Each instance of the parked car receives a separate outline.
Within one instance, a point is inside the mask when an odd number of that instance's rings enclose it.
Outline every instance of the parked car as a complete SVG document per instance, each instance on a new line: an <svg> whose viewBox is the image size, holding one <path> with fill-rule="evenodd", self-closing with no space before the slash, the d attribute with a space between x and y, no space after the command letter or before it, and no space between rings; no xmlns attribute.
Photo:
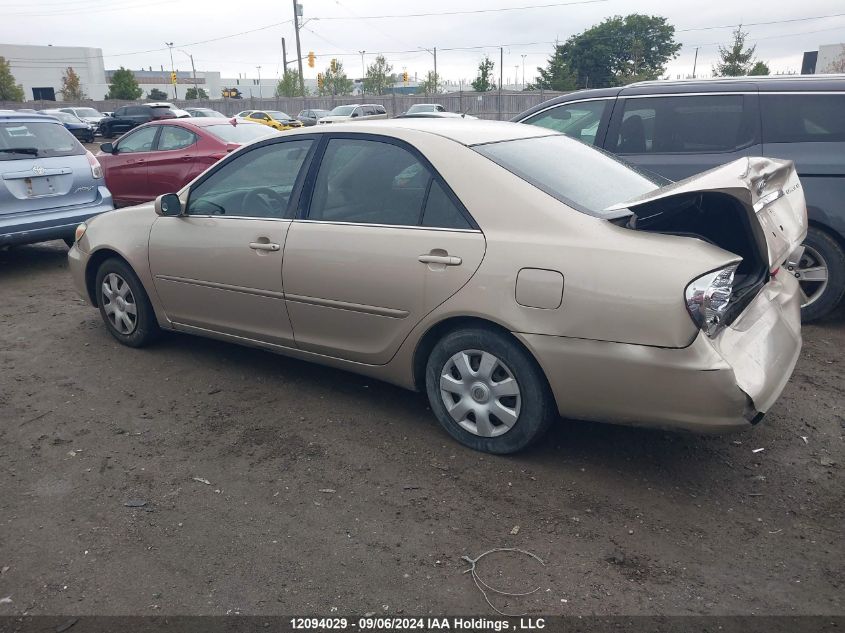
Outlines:
<svg viewBox="0 0 845 633"><path fill-rule="evenodd" d="M389 118L383 105L375 104L364 104L362 105L343 105L335 107L328 115L323 117L318 120L318 124L327 124L348 121L352 119L360 120L365 119L384 119Z"/></svg>
<svg viewBox="0 0 845 633"><path fill-rule="evenodd" d="M237 116L245 120L266 125L279 131L289 130L295 128L302 127L302 123L296 119L285 113L280 111L248 111L248 114Z"/></svg>
<svg viewBox="0 0 845 633"><path fill-rule="evenodd" d="M0 246L60 239L72 244L75 229L80 222L113 208L112 197L105 185L100 164L57 119L38 114L2 113L0 117Z"/></svg>
<svg viewBox="0 0 845 633"><path fill-rule="evenodd" d="M224 118L226 116L218 111L208 108L186 108L185 111L192 117L201 117Z"/></svg>
<svg viewBox="0 0 845 633"><path fill-rule="evenodd" d="M111 116L104 119L100 125L100 130L103 137L109 139L120 135L142 124L156 120L174 119L178 117L169 104L144 104L120 107Z"/></svg>
<svg viewBox="0 0 845 633"><path fill-rule="evenodd" d="M163 193L178 190L228 153L246 143L274 134L273 130L256 123L242 122L232 123L229 119L204 117L195 119L171 119L155 121L137 127L113 143L103 143L97 157L103 168L107 185L112 193L116 206L122 206L148 201Z"/></svg>
<svg viewBox="0 0 845 633"><path fill-rule="evenodd" d="M428 113L443 113L447 112L445 106L438 104L415 104L410 107L402 114L409 115L407 114Z"/></svg>
<svg viewBox="0 0 845 633"><path fill-rule="evenodd" d="M316 125L318 120L330 114L329 110L317 109L307 109L305 110L301 110L297 116L297 119L305 126L312 126Z"/></svg>
<svg viewBox="0 0 845 633"><path fill-rule="evenodd" d="M65 127L69 131L81 142L88 143L93 143L95 136L95 127L91 124L80 119L74 115L58 110L41 110L39 114L51 116L59 120Z"/></svg>
<svg viewBox="0 0 845 633"><path fill-rule="evenodd" d="M100 123L106 114L89 107L67 107L58 109L61 111L71 114L92 125L94 129L98 129Z"/></svg>
<svg viewBox="0 0 845 633"><path fill-rule="evenodd" d="M245 110L240 112L239 112L234 116L237 118L244 118L250 115L255 110Z"/></svg>
<svg viewBox="0 0 845 633"><path fill-rule="evenodd" d="M616 154L632 164L677 180L743 156L768 156L795 161L807 202L810 225L803 252L785 266L799 280L803 295L803 320L812 321L832 312L845 294L845 77L805 77L784 76L686 81L663 81L639 83L620 88L580 91L552 99L519 115L513 120L553 129Z"/></svg>
<svg viewBox="0 0 845 633"><path fill-rule="evenodd" d="M504 122L408 120L295 130L254 143L222 159L190 184L153 202L95 219L78 229L82 236L68 256L78 292L99 309L108 332L126 346L150 344L161 329L216 337L330 365L427 392L431 408L447 432L469 447L494 453L512 453L535 441L558 416L709 431L750 428L771 408L791 374L801 347L798 281L779 265L805 237L806 213L802 191L791 162L747 157L704 175L664 188L612 157L550 130Z"/></svg>

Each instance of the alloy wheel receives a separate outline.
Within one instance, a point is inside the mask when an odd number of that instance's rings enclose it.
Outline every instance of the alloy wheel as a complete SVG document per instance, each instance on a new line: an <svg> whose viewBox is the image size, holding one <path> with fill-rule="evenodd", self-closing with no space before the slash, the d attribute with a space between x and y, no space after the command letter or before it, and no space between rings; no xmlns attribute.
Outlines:
<svg viewBox="0 0 845 633"><path fill-rule="evenodd" d="M105 313L115 331L123 335L130 335L137 328L137 307L134 296L129 285L124 278L113 272L104 277L101 289L101 296Z"/></svg>
<svg viewBox="0 0 845 633"><path fill-rule="evenodd" d="M803 252L798 262L788 266L788 271L798 279L802 297L802 309L818 300L826 290L828 283L828 269L827 262L817 250L805 244Z"/></svg>
<svg viewBox="0 0 845 633"><path fill-rule="evenodd" d="M458 352L448 359L441 372L439 387L443 402L453 421L470 433L483 437L496 437L508 432L518 422L522 401L520 388L512 372L501 360L489 352L471 349Z"/></svg>

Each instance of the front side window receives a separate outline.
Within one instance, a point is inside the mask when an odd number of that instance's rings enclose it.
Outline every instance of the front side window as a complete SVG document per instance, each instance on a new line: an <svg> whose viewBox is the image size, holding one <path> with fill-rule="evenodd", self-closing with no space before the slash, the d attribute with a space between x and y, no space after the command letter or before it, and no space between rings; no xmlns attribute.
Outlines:
<svg viewBox="0 0 845 633"><path fill-rule="evenodd" d="M190 131L178 126L167 125L162 128L158 143L158 149L162 151L170 151L182 149L188 147L196 142L196 136Z"/></svg>
<svg viewBox="0 0 845 633"><path fill-rule="evenodd" d="M750 110L743 110L743 95L704 95L700 96L675 96L622 99L624 111L615 142L611 144L612 151L621 154L677 153L717 153L734 151L750 144L754 137L753 115Z"/></svg>
<svg viewBox="0 0 845 633"><path fill-rule="evenodd" d="M252 118L259 120L269 120L269 119L268 115L263 112L254 112L248 116Z"/></svg>
<svg viewBox="0 0 845 633"><path fill-rule="evenodd" d="M187 211L188 215L211 215L265 218L287 218L291 193L312 144L312 140L296 140L266 145L238 155L213 173L190 191Z"/></svg>
<svg viewBox="0 0 845 633"><path fill-rule="evenodd" d="M656 183L612 156L562 135L555 135L475 145L473 149L532 185L583 213L600 217L606 217L604 210L613 205L639 196L658 188Z"/></svg>
<svg viewBox="0 0 845 633"><path fill-rule="evenodd" d="M610 107L611 100L595 100L562 105L543 111L521 122L553 130L594 146L600 123Z"/></svg>
<svg viewBox="0 0 845 633"><path fill-rule="evenodd" d="M845 93L839 94L765 94L760 95L763 143L840 142L845 141Z"/></svg>
<svg viewBox="0 0 845 633"><path fill-rule="evenodd" d="M125 153L146 152L152 150L155 136L157 131L157 127L153 126L143 127L130 133L121 139L117 145L118 153Z"/></svg>

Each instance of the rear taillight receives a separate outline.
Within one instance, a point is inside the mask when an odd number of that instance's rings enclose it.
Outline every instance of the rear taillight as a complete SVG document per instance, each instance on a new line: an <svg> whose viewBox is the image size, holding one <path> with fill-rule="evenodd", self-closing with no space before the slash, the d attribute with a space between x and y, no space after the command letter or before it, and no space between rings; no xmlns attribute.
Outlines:
<svg viewBox="0 0 845 633"><path fill-rule="evenodd" d="M91 170L93 179L101 179L103 175L102 167L96 158L90 151L86 151L86 157L89 163Z"/></svg>
<svg viewBox="0 0 845 633"><path fill-rule="evenodd" d="M734 264L706 274L690 282L686 288L685 293L686 307L691 317L698 327L710 337L715 336L721 328L731 300L733 282L738 264Z"/></svg>

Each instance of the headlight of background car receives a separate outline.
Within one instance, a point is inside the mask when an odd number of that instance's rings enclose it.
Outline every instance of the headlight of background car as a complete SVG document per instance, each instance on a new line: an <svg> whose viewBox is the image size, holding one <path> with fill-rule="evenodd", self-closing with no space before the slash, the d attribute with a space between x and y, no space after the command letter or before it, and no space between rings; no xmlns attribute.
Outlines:
<svg viewBox="0 0 845 633"><path fill-rule="evenodd" d="M690 282L686 288L685 293L686 306L693 320L708 336L713 337L721 329L723 320L731 299L734 276L738 266L737 263L704 275Z"/></svg>

